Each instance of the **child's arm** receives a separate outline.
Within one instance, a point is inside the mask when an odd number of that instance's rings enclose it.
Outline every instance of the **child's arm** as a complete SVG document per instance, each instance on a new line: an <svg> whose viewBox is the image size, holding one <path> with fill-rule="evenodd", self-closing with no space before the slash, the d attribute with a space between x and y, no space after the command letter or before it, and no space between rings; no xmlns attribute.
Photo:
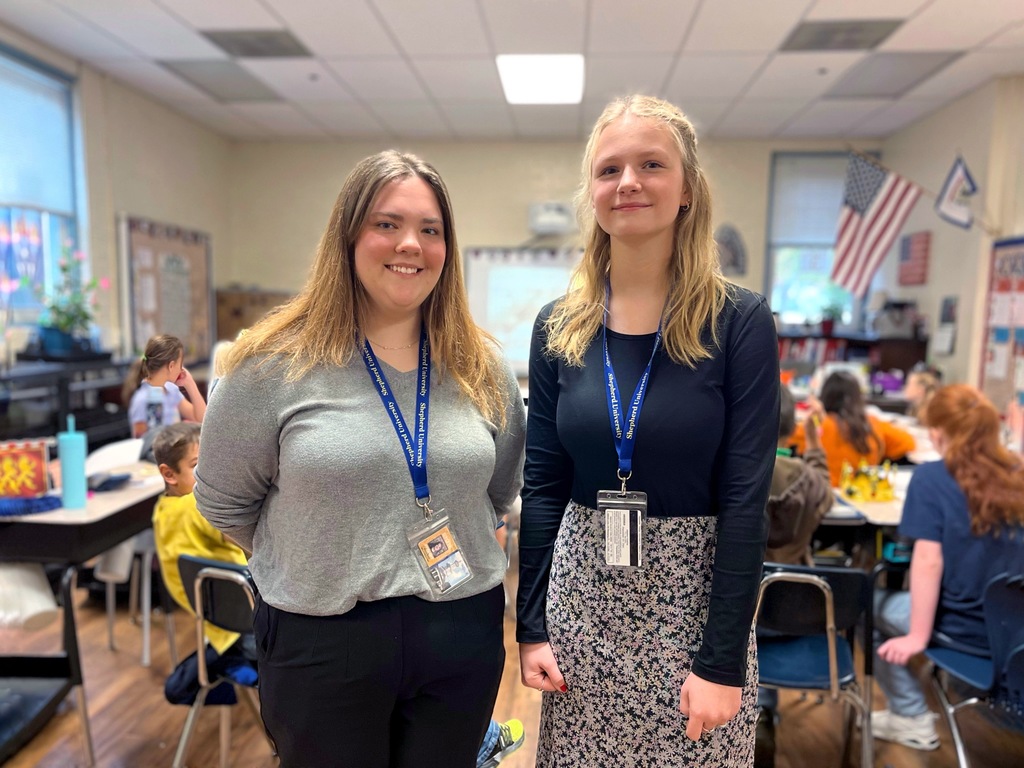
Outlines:
<svg viewBox="0 0 1024 768"><path fill-rule="evenodd" d="M910 570L910 588L911 602L910 631L906 636L892 638L878 647L878 656L891 663L905 665L911 657L924 650L930 641L939 600L944 563L940 542L918 539L914 544Z"/></svg>
<svg viewBox="0 0 1024 768"><path fill-rule="evenodd" d="M198 388L197 384L188 370L183 368L176 381L176 385L185 389L188 397L179 404L179 409L183 420L202 423L206 410L206 403Z"/></svg>

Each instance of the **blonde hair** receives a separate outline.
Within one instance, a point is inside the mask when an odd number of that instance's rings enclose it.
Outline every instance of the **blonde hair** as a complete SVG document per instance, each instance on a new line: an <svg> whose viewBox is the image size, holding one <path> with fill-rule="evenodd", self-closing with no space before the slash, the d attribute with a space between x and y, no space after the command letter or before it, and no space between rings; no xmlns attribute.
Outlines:
<svg viewBox="0 0 1024 768"><path fill-rule="evenodd" d="M469 310L449 193L437 170L417 156L389 149L361 160L346 178L320 240L309 277L302 291L293 299L277 308L238 339L227 356L225 376L248 358L259 357L261 366L274 359L286 366L286 381L296 381L317 366L345 366L365 339L359 323L368 308L368 297L354 270L355 245L378 194L387 183L418 177L432 189L441 212L446 248L445 261L437 284L420 308L430 341L432 358L443 374L451 375L463 393L488 420L504 428L508 395L492 338L475 324Z"/></svg>
<svg viewBox="0 0 1024 768"><path fill-rule="evenodd" d="M598 224L592 208L593 163L599 139L607 126L627 114L655 122L664 127L676 146L682 162L684 178L690 192L689 209L680 209L676 220L670 269L670 289L663 317L665 348L673 361L692 367L713 354L705 344L704 329L709 329L712 345L718 345L717 321L731 292L730 285L721 273L713 234L710 187L696 157L697 138L692 124L677 107L661 99L641 94L614 100L605 109L594 125L583 156L580 185L576 197L577 214L584 239L584 254L572 277L569 292L555 306L547 322L549 353L564 358L570 365L581 366L588 347L603 323L605 288L610 268L611 238Z"/></svg>

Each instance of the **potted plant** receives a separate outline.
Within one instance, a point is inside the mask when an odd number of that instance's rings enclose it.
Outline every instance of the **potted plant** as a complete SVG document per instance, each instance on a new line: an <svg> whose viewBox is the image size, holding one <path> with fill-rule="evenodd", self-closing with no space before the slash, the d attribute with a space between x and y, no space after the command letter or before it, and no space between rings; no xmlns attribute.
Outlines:
<svg viewBox="0 0 1024 768"><path fill-rule="evenodd" d="M81 251L72 252L70 242L65 242L62 257L57 261L58 277L50 294L44 294L40 288L38 292L45 311L40 321L40 345L47 354L68 355L77 349L89 351L88 334L98 304L95 293L98 289L109 289L109 280L105 278L92 278L83 282L82 268L87 256Z"/></svg>
<svg viewBox="0 0 1024 768"><path fill-rule="evenodd" d="M820 324L822 335L828 337L832 336L836 323L841 321L843 312L842 306L835 303L830 303L823 307L822 312L822 318Z"/></svg>

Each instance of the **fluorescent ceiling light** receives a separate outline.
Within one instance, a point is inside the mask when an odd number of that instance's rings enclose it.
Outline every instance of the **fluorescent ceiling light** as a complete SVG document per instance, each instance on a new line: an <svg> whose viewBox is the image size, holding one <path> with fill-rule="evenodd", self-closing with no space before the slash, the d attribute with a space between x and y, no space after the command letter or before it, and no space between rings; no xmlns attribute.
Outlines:
<svg viewBox="0 0 1024 768"><path fill-rule="evenodd" d="M530 105L549 104L579 104L582 99L584 84L584 56L577 54L560 54L556 55L497 55L496 61L506 100L510 104Z"/></svg>

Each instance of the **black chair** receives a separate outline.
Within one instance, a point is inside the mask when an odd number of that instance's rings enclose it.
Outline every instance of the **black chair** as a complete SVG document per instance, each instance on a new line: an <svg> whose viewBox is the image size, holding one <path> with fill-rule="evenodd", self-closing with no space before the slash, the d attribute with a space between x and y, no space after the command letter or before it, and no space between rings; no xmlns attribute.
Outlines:
<svg viewBox="0 0 1024 768"><path fill-rule="evenodd" d="M205 652L207 641L204 621L223 629L242 634L252 634L252 615L255 604L255 589L247 567L220 561L183 555L178 559L178 567L186 593L196 618L198 676L200 688L188 714L173 762L174 768L183 768L192 736L208 694L220 685L227 684L234 686L238 700L245 702L265 735L255 686L241 685L234 678L216 673L211 676ZM226 767L230 744L230 706L223 706L221 710L220 735L220 765ZM272 751L275 747L268 737Z"/></svg>
<svg viewBox="0 0 1024 768"><path fill-rule="evenodd" d="M872 635L871 579L868 574L856 569L825 566L803 566L766 563L756 608L757 626L763 633L758 635L759 684L770 689L792 689L807 692L827 693L833 702L844 701L848 714L844 725L843 752L844 764L849 756L852 728L859 719L861 731L861 767L873 767L873 744L870 722L872 670L872 653L864 653L863 682L858 682L854 661L855 632L860 628L868 646Z"/></svg>
<svg viewBox="0 0 1024 768"><path fill-rule="evenodd" d="M1024 728L1024 619L1024 576L1014 576L1004 573L991 580L986 588L982 603L991 656L981 656L976 649L945 647L949 643L929 646L925 654L933 664L932 683L940 702L954 742L959 766L966 768L970 766L956 717L959 710L983 704L1002 712L1020 727ZM950 677L959 679L978 691L976 695L952 705L949 693Z"/></svg>

